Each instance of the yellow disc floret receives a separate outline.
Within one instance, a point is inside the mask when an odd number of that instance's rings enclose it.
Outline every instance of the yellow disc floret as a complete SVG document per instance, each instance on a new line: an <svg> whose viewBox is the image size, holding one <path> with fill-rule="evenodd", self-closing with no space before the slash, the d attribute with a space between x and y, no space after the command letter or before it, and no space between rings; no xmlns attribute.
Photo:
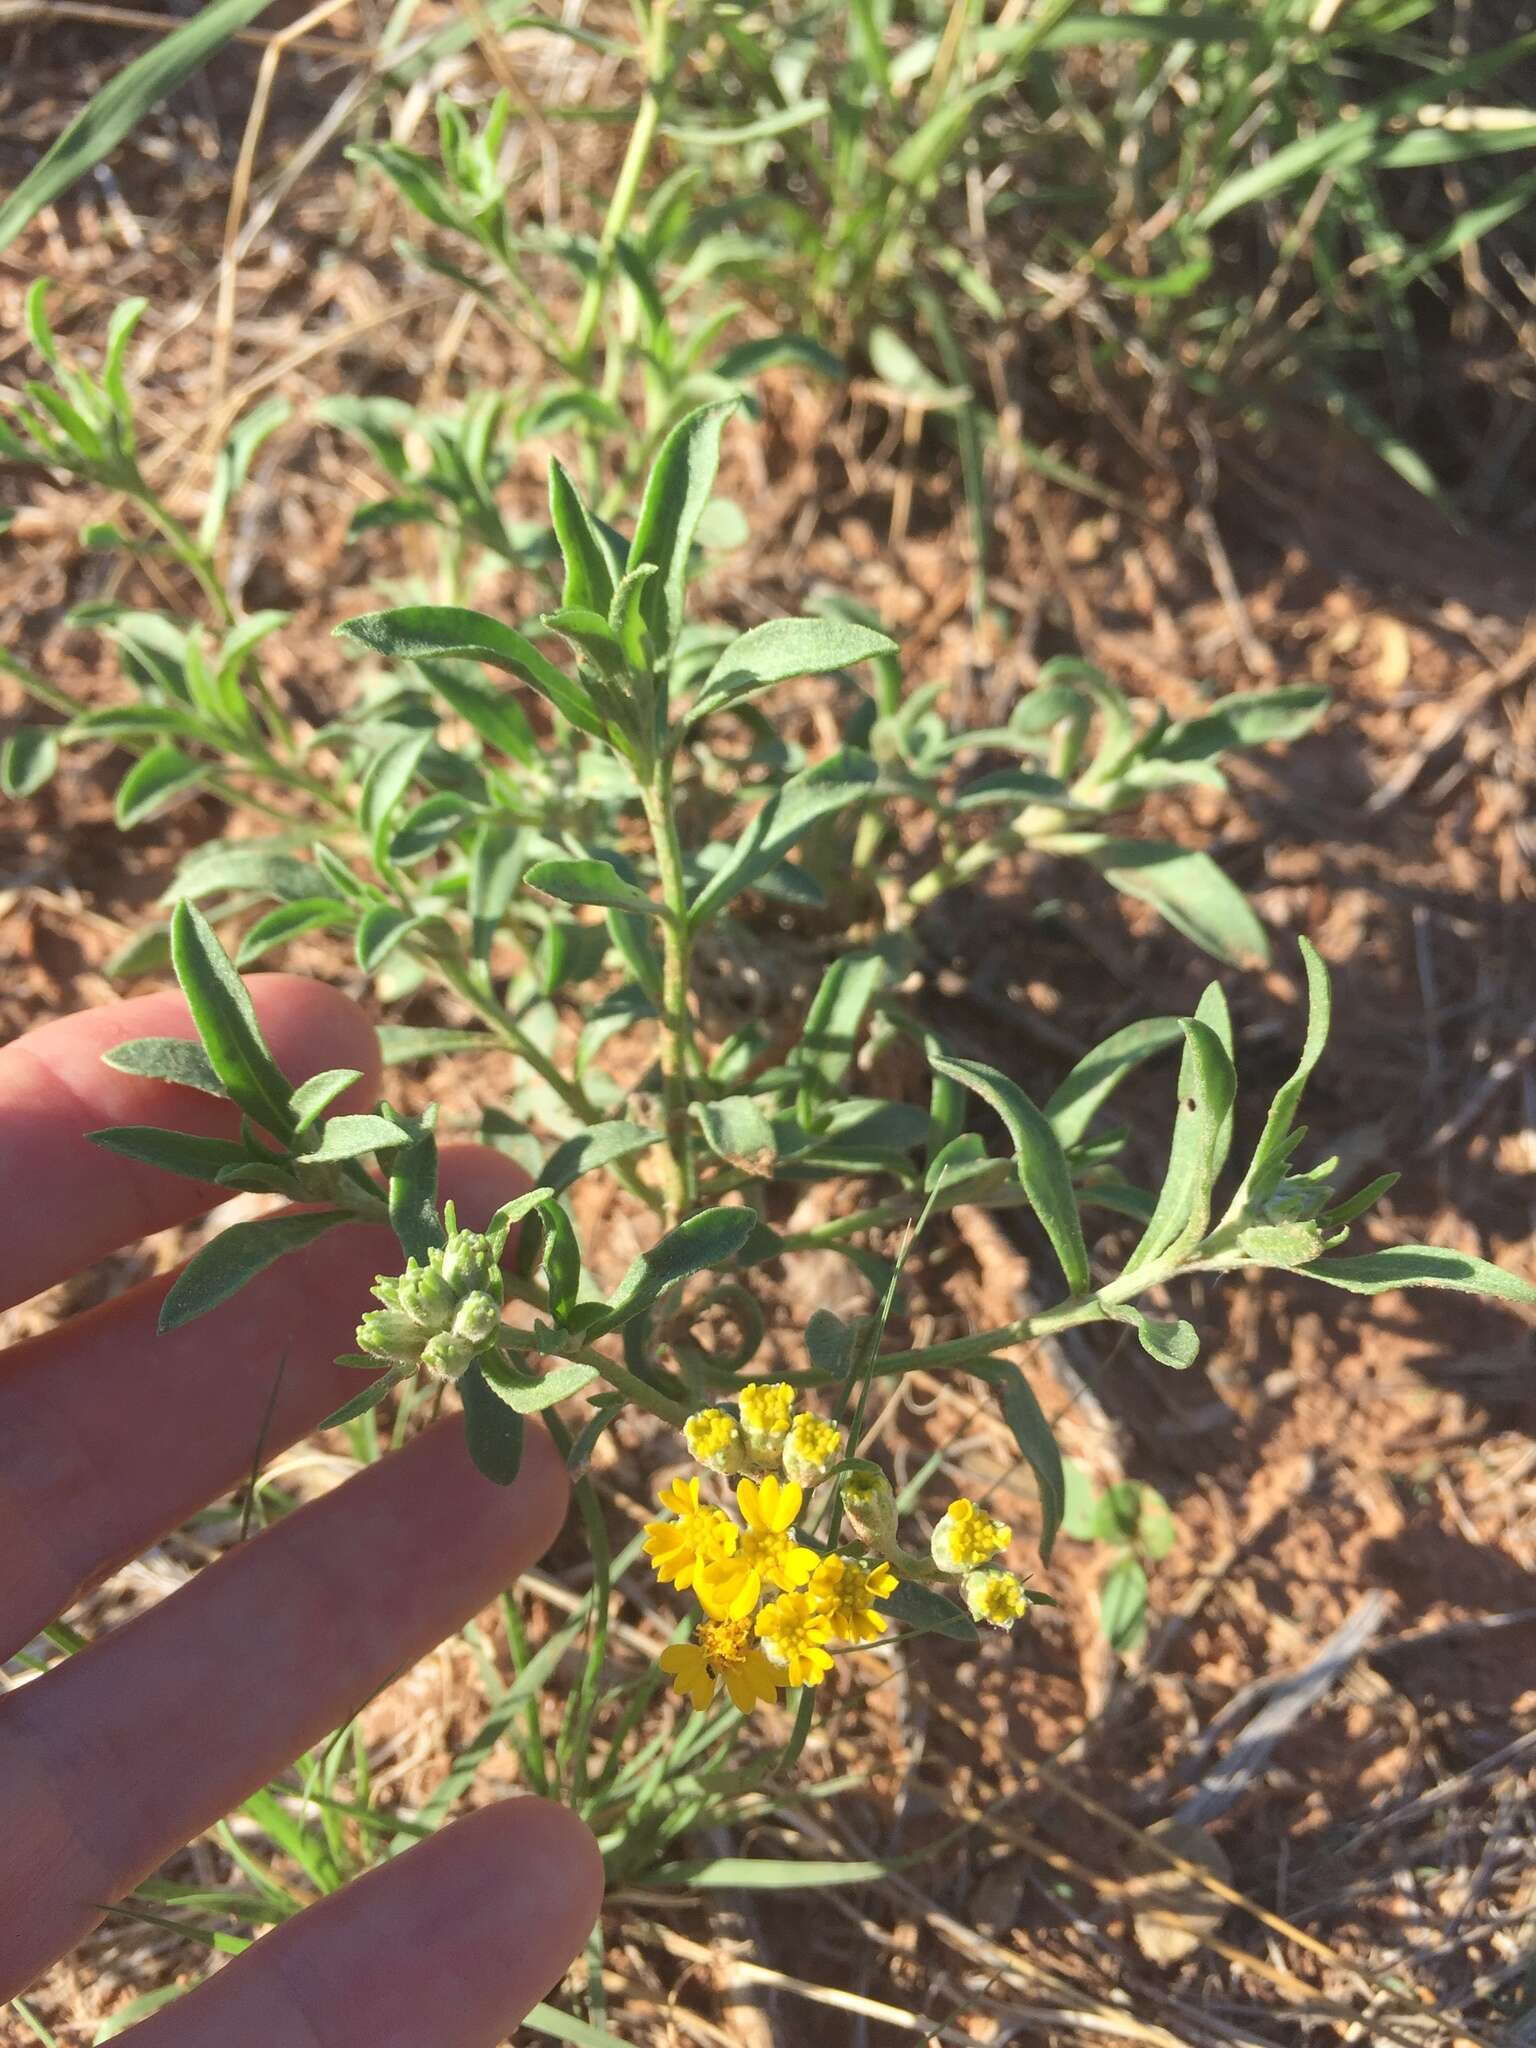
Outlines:
<svg viewBox="0 0 1536 2048"><path fill-rule="evenodd" d="M1029 1603L1022 1580L1004 1569L985 1569L971 1572L963 1579L962 1590L968 1610L975 1621L1004 1629L1010 1628L1027 1615Z"/></svg>
<svg viewBox="0 0 1536 2048"><path fill-rule="evenodd" d="M895 1592L898 1582L895 1574L885 1562L863 1564L834 1554L821 1560L807 1587L807 1597L828 1621L831 1635L848 1643L862 1643L874 1640L884 1633L886 1622L873 1603Z"/></svg>
<svg viewBox="0 0 1536 2048"><path fill-rule="evenodd" d="M764 1641L770 1661L784 1673L790 1686L818 1686L832 1668L833 1659L824 1646L832 1634L830 1620L801 1592L789 1592L769 1603L756 1616L755 1626L758 1636Z"/></svg>
<svg viewBox="0 0 1536 2048"><path fill-rule="evenodd" d="M754 1642L750 1623L743 1620L703 1621L691 1642L674 1645L662 1652L658 1661L661 1669L671 1677L673 1690L701 1711L714 1700L722 1683L735 1707L745 1714L760 1704L772 1704L784 1680L766 1655Z"/></svg>
<svg viewBox="0 0 1536 2048"><path fill-rule="evenodd" d="M743 1387L740 1397L741 1429L746 1449L752 1463L760 1470L774 1470L779 1466L791 1422L794 1400L794 1390L787 1382L763 1382Z"/></svg>
<svg viewBox="0 0 1536 2048"><path fill-rule="evenodd" d="M701 1503L699 1480L676 1480L659 1494L660 1505L672 1511L672 1517L647 1523L644 1547L661 1582L685 1589L698 1583L700 1573L709 1566L734 1557L741 1532L722 1509Z"/></svg>
<svg viewBox="0 0 1536 2048"><path fill-rule="evenodd" d="M933 1562L945 1574L958 1574L973 1570L1007 1548L1012 1536L1011 1529L971 1501L961 1498L952 1504L933 1532L931 1547Z"/></svg>
<svg viewBox="0 0 1536 2048"><path fill-rule="evenodd" d="M795 1541L792 1527L804 1499L802 1487L769 1474L760 1481L743 1478L735 1489L745 1526L733 1550L719 1560L710 1560L693 1583L706 1612L716 1619L740 1619L751 1615L768 1583L787 1593L803 1587L818 1563L817 1553Z"/></svg>
<svg viewBox="0 0 1536 2048"><path fill-rule="evenodd" d="M787 1477L807 1489L815 1486L826 1478L839 1459L842 1447L842 1433L832 1421L802 1412L793 1419L783 1450L783 1466Z"/></svg>
<svg viewBox="0 0 1536 2048"><path fill-rule="evenodd" d="M740 1428L734 1417L722 1408L709 1408L690 1416L684 1424L684 1433L689 1451L696 1461L716 1473L727 1475L740 1471L744 1460L744 1450Z"/></svg>

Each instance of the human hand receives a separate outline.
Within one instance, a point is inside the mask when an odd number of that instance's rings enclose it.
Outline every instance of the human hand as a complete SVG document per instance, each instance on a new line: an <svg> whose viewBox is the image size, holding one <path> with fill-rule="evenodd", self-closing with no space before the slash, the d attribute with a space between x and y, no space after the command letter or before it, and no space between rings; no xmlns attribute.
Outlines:
<svg viewBox="0 0 1536 2048"><path fill-rule="evenodd" d="M502 1490L473 1472L455 1418L219 1559L174 1595L0 1702L0 2004L23 1989L161 1861L286 1766L531 1564L557 1533L566 1506L565 1472L546 1435L531 1429L516 1485ZM171 1275L152 1280L0 1356L0 1661L15 1652L91 1585L246 1477L258 1439L272 1452L300 1438L357 1388L356 1374L331 1362L347 1349L372 1276L398 1258L389 1232L357 1227L284 1259L217 1312L161 1337L155 1319ZM558 1979L585 1939L601 1899L601 1863L590 1834L564 1808L522 1798L473 1814L280 1927L200 1988L133 2031L144 2048L491 2048ZM211 1135L234 1135L230 1105L113 1071L100 1058L115 1043L148 1035L195 1036L182 999L165 994L89 1011L43 1027L0 1052L0 1173L6 1213L0 1240L0 1307L26 1299L125 1244L209 1208L222 1196L89 1145L85 1133L110 1124L162 1122ZM277 1061L296 1079L342 1064L364 1072L345 1108L370 1106L378 1085L378 1048L365 1017L337 991L284 975L259 975L248 986ZM472 1225L526 1185L509 1161L468 1145L443 1150L443 1187Z"/></svg>

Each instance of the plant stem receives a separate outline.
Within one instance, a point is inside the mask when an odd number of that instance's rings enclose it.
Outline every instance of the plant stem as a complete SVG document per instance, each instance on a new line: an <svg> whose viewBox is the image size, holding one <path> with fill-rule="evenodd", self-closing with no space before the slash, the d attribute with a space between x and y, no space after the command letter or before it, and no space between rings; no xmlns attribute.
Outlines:
<svg viewBox="0 0 1536 2048"><path fill-rule="evenodd" d="M688 1075L693 1051L691 1014L689 1007L691 937L681 848L677 834L670 760L662 760L641 793L653 841L663 902L668 914L662 923L663 961L661 1062L664 1092L667 1157L665 1188L669 1223L677 1223L693 1201L694 1179L688 1120Z"/></svg>
<svg viewBox="0 0 1536 2048"><path fill-rule="evenodd" d="M213 571L207 558L190 533L147 491L135 495L142 511L161 534L174 555L192 574L221 624L227 626L234 624L234 614L223 589Z"/></svg>
<svg viewBox="0 0 1536 2048"><path fill-rule="evenodd" d="M670 0L653 0L645 49L646 85L601 233L596 263L584 289L570 351L575 371L579 376L584 370L602 311L615 251L628 224L661 117L659 89L664 80Z"/></svg>

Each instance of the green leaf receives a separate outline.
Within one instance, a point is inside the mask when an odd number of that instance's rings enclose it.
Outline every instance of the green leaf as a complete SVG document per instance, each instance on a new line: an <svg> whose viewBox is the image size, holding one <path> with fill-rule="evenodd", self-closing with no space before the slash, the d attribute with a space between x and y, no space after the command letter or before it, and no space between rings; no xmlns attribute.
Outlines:
<svg viewBox="0 0 1536 2048"><path fill-rule="evenodd" d="M1113 1091L1134 1068L1169 1045L1183 1041L1182 1022L1176 1017L1155 1017L1128 1025L1094 1048L1079 1061L1048 1100L1044 1113L1064 1148L1071 1148L1084 1138L1093 1118Z"/></svg>
<svg viewBox="0 0 1536 2048"><path fill-rule="evenodd" d="M399 1383L408 1376L408 1369L388 1369L356 1395L350 1398L324 1418L316 1427L323 1430L349 1423L376 1408Z"/></svg>
<svg viewBox="0 0 1536 2048"><path fill-rule="evenodd" d="M146 1165L204 1183L213 1183L222 1169L251 1163L245 1148L233 1141L174 1132L151 1126L123 1126L87 1132L88 1142Z"/></svg>
<svg viewBox="0 0 1536 2048"><path fill-rule="evenodd" d="M487 1384L496 1397L519 1415L538 1413L581 1392L599 1376L595 1368L575 1362L556 1364L532 1381L520 1379L504 1369L498 1371L495 1362L488 1358L481 1363Z"/></svg>
<svg viewBox="0 0 1536 2048"><path fill-rule="evenodd" d="M1297 1069L1275 1094L1246 1176L1229 1213L1235 1217L1251 1205L1259 1209L1276 1190L1284 1172L1294 1120L1307 1083L1325 1048L1331 1026L1331 986L1327 967L1311 943L1303 937L1298 940L1306 973L1309 1020Z"/></svg>
<svg viewBox="0 0 1536 2048"><path fill-rule="evenodd" d="M9 735L0 749L0 791L12 799L26 799L41 790L55 773L59 756L59 740L57 728L22 726Z"/></svg>
<svg viewBox="0 0 1536 2048"><path fill-rule="evenodd" d="M463 796L453 792L438 791L412 807L387 836L387 857L396 865L410 865L426 858L457 836L465 822L476 814L474 808Z"/></svg>
<svg viewBox="0 0 1536 2048"><path fill-rule="evenodd" d="M662 918L667 914L664 906L624 878L605 860L595 858L579 860L553 859L538 862L528 869L525 879L530 886L569 904L592 904Z"/></svg>
<svg viewBox="0 0 1536 2048"><path fill-rule="evenodd" d="M520 1467L524 1438L524 1419L501 1400L486 1383L480 1362L475 1362L457 1382L463 1408L467 1446L477 1470L492 1483L502 1486L513 1484Z"/></svg>
<svg viewBox="0 0 1536 2048"><path fill-rule="evenodd" d="M551 519L565 568L562 608L586 609L607 617L619 575L611 549L572 479L557 458L551 460L549 482Z"/></svg>
<svg viewBox="0 0 1536 2048"><path fill-rule="evenodd" d="M895 970L888 953L878 948L844 954L827 969L807 1012L802 1034L791 1058L795 1068L809 1078L813 1075L822 1095L837 1089L848 1074L867 1012L879 990L893 979ZM802 1116L812 1105L802 1097Z"/></svg>
<svg viewBox="0 0 1536 2048"><path fill-rule="evenodd" d="M720 1158L757 1177L770 1175L778 1154L773 1125L752 1096L740 1095L694 1106L696 1116L710 1149Z"/></svg>
<svg viewBox="0 0 1536 2048"><path fill-rule="evenodd" d="M226 844L215 840L195 849L180 861L175 879L159 900L170 905L183 899L200 900L216 894L251 890L272 895L282 901L298 901L321 894L319 870L289 851L287 839L275 838Z"/></svg>
<svg viewBox="0 0 1536 2048"><path fill-rule="evenodd" d="M200 1249L176 1279L161 1306L158 1325L161 1334L179 1328L218 1307L285 1254L303 1248L336 1226L352 1220L345 1211L325 1210L273 1216L231 1226Z"/></svg>
<svg viewBox="0 0 1536 2048"><path fill-rule="evenodd" d="M1202 997L1194 1019L1181 1020L1187 1042L1178 1080L1178 1101L1169 1165L1151 1222L1123 1269L1127 1276L1154 1261L1181 1256L1203 1238L1209 1222L1211 1199L1230 1139L1236 1076L1223 1039L1231 1034L1225 1001L1217 984L1212 984Z"/></svg>
<svg viewBox="0 0 1536 2048"><path fill-rule="evenodd" d="M240 1107L276 1134L285 1136L291 1129L289 1087L265 1043L248 994L209 922L193 904L184 900L176 905L171 922L172 964L207 1056L230 1096Z"/></svg>
<svg viewBox="0 0 1536 2048"><path fill-rule="evenodd" d="M294 1116L295 1134L304 1132L326 1111L334 1100L363 1076L360 1069L332 1069L316 1074L293 1090L290 1106Z"/></svg>
<svg viewBox="0 0 1536 2048"><path fill-rule="evenodd" d="M1442 1288L1536 1306L1536 1286L1483 1259L1435 1246L1401 1245L1359 1255L1321 1259L1297 1269L1308 1276L1349 1292L1371 1295L1412 1287Z"/></svg>
<svg viewBox="0 0 1536 2048"><path fill-rule="evenodd" d="M438 1155L434 1131L435 1105L408 1130L408 1142L393 1152L388 1163L388 1205L390 1224L407 1256L424 1262L431 1251L446 1244L446 1231L438 1210Z"/></svg>
<svg viewBox="0 0 1536 2048"><path fill-rule="evenodd" d="M244 969L278 946L309 931L342 927L352 923L354 913L351 907L334 897L314 896L279 905L259 918L242 937L237 954L237 965Z"/></svg>
<svg viewBox="0 0 1536 2048"><path fill-rule="evenodd" d="M187 1087L228 1101L229 1093L202 1047L191 1040L152 1037L124 1042L101 1055L105 1064L117 1071Z"/></svg>
<svg viewBox="0 0 1536 2048"><path fill-rule="evenodd" d="M1126 1557L1117 1561L1106 1574L1100 1588L1100 1619L1107 1641L1116 1654L1126 1654L1138 1647L1147 1634L1147 1583L1145 1571L1136 1557Z"/></svg>
<svg viewBox="0 0 1536 2048"><path fill-rule="evenodd" d="M198 528L198 543L206 553L212 550L222 528L231 501L243 483L253 457L269 436L290 417L291 408L286 399L274 397L255 405L234 424L219 450L213 477Z"/></svg>
<svg viewBox="0 0 1536 2048"><path fill-rule="evenodd" d="M661 1132L621 1119L614 1119L595 1125L564 1142L551 1154L540 1176L542 1182L558 1195L588 1172L633 1155L660 1142Z"/></svg>
<svg viewBox="0 0 1536 2048"><path fill-rule="evenodd" d="M302 1155L300 1163L305 1166L333 1164L382 1152L392 1151L408 1142L409 1133L382 1116L371 1114L350 1114L331 1118L324 1124L318 1147Z"/></svg>
<svg viewBox="0 0 1536 2048"><path fill-rule="evenodd" d="M640 600L641 614L659 656L670 651L682 624L689 553L697 526L711 492L718 466L721 433L726 419L736 408L736 399L705 405L687 415L667 436L648 476L626 566L629 571L653 563L658 573L645 584Z"/></svg>
<svg viewBox="0 0 1536 2048"><path fill-rule="evenodd" d="M723 651L698 689L689 717L694 719L754 695L780 681L803 675L822 674L878 656L898 653L897 643L861 624L838 618L772 620L743 633Z"/></svg>
<svg viewBox="0 0 1536 2048"><path fill-rule="evenodd" d="M1062 833L1038 842L1042 850L1085 858L1118 891L1151 904L1173 927L1216 958L1240 966L1268 962L1269 938L1243 894L1208 854L1162 842L1118 838L1092 833Z"/></svg>
<svg viewBox="0 0 1536 2048"><path fill-rule="evenodd" d="M767 369L784 365L797 366L834 379L847 376L847 365L841 358L805 335L787 332L738 344L726 351L714 364L714 374L727 380L742 381L754 378Z"/></svg>
<svg viewBox="0 0 1536 2048"><path fill-rule="evenodd" d="M883 1610L900 1623L908 1635L935 1634L970 1645L978 1643L978 1631L967 1612L954 1600L929 1587L903 1580L883 1603Z"/></svg>
<svg viewBox="0 0 1536 2048"><path fill-rule="evenodd" d="M202 780L207 766L191 758L173 744L167 742L156 746L134 763L118 787L115 804L115 817L119 830L127 831L150 817Z"/></svg>
<svg viewBox="0 0 1536 2048"><path fill-rule="evenodd" d="M971 1365L968 1369L998 1387L1003 1415L1019 1449L1036 1478L1041 1501L1042 1521L1039 1549L1042 1563L1048 1563L1066 1510L1066 1481L1059 1445L1028 1380L1018 1366L1006 1360L989 1360Z"/></svg>
<svg viewBox="0 0 1536 2048"><path fill-rule="evenodd" d="M471 925L472 950L477 961L487 961L495 939L524 874L529 839L521 829L498 818L487 819L476 832L471 853L467 904Z"/></svg>
<svg viewBox="0 0 1536 2048"><path fill-rule="evenodd" d="M1072 1295L1085 1295L1092 1287L1089 1263L1066 1157L1052 1126L1023 1091L999 1072L980 1063L941 1056L930 1057L934 1070L960 1082L988 1103L1002 1118L1013 1141L1022 1186L1056 1252Z"/></svg>
<svg viewBox="0 0 1536 2048"><path fill-rule="evenodd" d="M270 0L214 0L117 72L20 180L0 206L0 249L9 246L39 211L55 201L144 121L145 116L206 61L231 35L261 14Z"/></svg>
<svg viewBox="0 0 1536 2048"><path fill-rule="evenodd" d="M1331 694L1320 686L1294 685L1273 690L1241 692L1218 699L1200 717L1171 724L1154 749L1157 759L1185 763L1210 759L1232 750L1294 739L1313 729L1328 706Z"/></svg>
<svg viewBox="0 0 1536 2048"><path fill-rule="evenodd" d="M381 903L370 906L359 922L356 935L356 959L363 972L373 974L419 924L420 920L410 912L390 903Z"/></svg>
<svg viewBox="0 0 1536 2048"><path fill-rule="evenodd" d="M412 730L383 748L371 761L362 782L358 804L358 826L370 841L375 868L386 866L392 817L414 778L420 759L431 739L430 733Z"/></svg>
<svg viewBox="0 0 1536 2048"><path fill-rule="evenodd" d="M1199 1353L1199 1338L1192 1325L1182 1320L1154 1320L1132 1303L1113 1306L1107 1312L1111 1319L1134 1328L1143 1350L1158 1363L1180 1371L1196 1363Z"/></svg>
<svg viewBox="0 0 1536 2048"><path fill-rule="evenodd" d="M846 1380L857 1358L856 1333L833 1311L821 1307L812 1313L807 1322L804 1335L806 1353L815 1368L840 1380Z"/></svg>
<svg viewBox="0 0 1536 2048"><path fill-rule="evenodd" d="M699 1212L672 1230L632 1263L606 1307L586 1333L594 1337L622 1326L648 1308L667 1288L701 1270L726 1264L740 1251L755 1231L758 1219L752 1211L737 1207L721 1207Z"/></svg>
<svg viewBox="0 0 1536 2048"><path fill-rule="evenodd" d="M705 1862L664 1866L650 1873L647 1881L654 1886L682 1886L691 1891L736 1890L798 1890L880 1882L889 1876L894 1865L886 1861L846 1859L839 1860L779 1859L764 1857L723 1857Z"/></svg>
<svg viewBox="0 0 1536 2048"><path fill-rule="evenodd" d="M541 2002L530 2009L522 2021L523 2027L530 2031L566 2044L568 2048L629 2048L617 2036Z"/></svg>
<svg viewBox="0 0 1536 2048"><path fill-rule="evenodd" d="M488 1031L481 1029L462 1029L454 1027L420 1027L385 1025L379 1028L381 1061L386 1066L404 1064L464 1051L479 1051L491 1048L497 1042Z"/></svg>
<svg viewBox="0 0 1536 2048"><path fill-rule="evenodd" d="M460 607L416 605L365 615L336 628L336 632L390 658L417 661L433 657L472 657L518 677L546 697L572 725L594 737L604 737L603 721L582 685L563 675L525 636L490 616Z"/></svg>
<svg viewBox="0 0 1536 2048"><path fill-rule="evenodd" d="M799 99L794 105L774 109L747 122L730 125L695 123L663 123L661 133L683 148L734 147L770 139L821 120L830 110L830 103L824 98Z"/></svg>
<svg viewBox="0 0 1536 2048"><path fill-rule="evenodd" d="M818 820L864 798L879 776L872 758L851 748L845 748L789 780L757 813L705 886L690 910L690 921L696 928L706 923L733 898L769 872Z"/></svg>

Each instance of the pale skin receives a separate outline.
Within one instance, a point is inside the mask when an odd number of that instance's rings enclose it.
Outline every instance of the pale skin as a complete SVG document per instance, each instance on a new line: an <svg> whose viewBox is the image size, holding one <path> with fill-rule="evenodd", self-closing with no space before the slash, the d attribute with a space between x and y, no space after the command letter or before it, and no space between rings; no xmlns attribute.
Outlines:
<svg viewBox="0 0 1536 2048"><path fill-rule="evenodd" d="M551 1541L565 1513L566 1477L546 1435L532 1430L518 1483L501 1490L474 1474L455 1417L225 1555L168 1598L0 1701L0 2006L31 1984L165 1858L259 1787L510 1583ZM90 1586L247 1477L280 1358L286 1360L265 1437L268 1456L299 1439L359 1386L356 1373L337 1367L375 1273L399 1262L387 1231L345 1229L273 1268L222 1309L164 1338L154 1328L169 1275L148 1282L0 1355L0 1661L14 1653ZM125 2036L141 2048L494 2048L561 1976L584 1942L601 1902L601 1864L591 1835L561 1807L517 1798L469 1816L285 1924L207 1982ZM106 1124L147 1123L233 1136L232 1119L214 1099L112 1072L99 1057L112 1043L148 1035L194 1036L181 998L170 993L104 1007L47 1025L0 1052L0 1304L20 1302L147 1233L196 1216L220 1196L90 1146L83 1134ZM345 1108L369 1108L378 1093L378 1047L366 1018L334 989L268 974L249 985L277 1061L294 1081L339 1065L365 1072ZM507 1160L465 1145L444 1149L443 1188L472 1226L526 1184Z"/></svg>

